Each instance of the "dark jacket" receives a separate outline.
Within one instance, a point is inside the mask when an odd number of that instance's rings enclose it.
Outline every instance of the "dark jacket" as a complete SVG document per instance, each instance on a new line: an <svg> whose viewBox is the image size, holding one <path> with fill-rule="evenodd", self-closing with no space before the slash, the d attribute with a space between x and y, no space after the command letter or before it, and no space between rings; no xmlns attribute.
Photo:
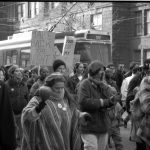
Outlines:
<svg viewBox="0 0 150 150"><path fill-rule="evenodd" d="M92 119L88 119L85 123L80 125L80 129L82 133L104 133L108 132L108 131L110 124L108 116L107 107L111 107L112 105L108 97L112 96L113 94L111 96L111 89L110 87L106 85L105 87L99 86L97 85L88 78L88 79L83 80L80 85L78 92L79 102L81 112L87 112L90 114L91 118ZM100 99L101 97L104 101L104 106L102 106Z"/></svg>
<svg viewBox="0 0 150 150"><path fill-rule="evenodd" d="M78 78L77 74L74 75L68 79L67 83L67 87L70 93L72 94L76 94L76 87L77 85L80 81Z"/></svg>
<svg viewBox="0 0 150 150"><path fill-rule="evenodd" d="M28 94L29 96L28 91L28 89L26 85L27 84L21 83L19 84L14 81L15 80L10 79L6 82L6 86L7 86L9 91L10 101L12 105L13 111L15 115L21 114L22 111L25 106L27 105L29 97Z"/></svg>
<svg viewBox="0 0 150 150"><path fill-rule="evenodd" d="M30 77L27 81L27 85L29 92L32 86L36 81L35 81L31 78Z"/></svg>
<svg viewBox="0 0 150 150"><path fill-rule="evenodd" d="M1 81L0 82L0 150L15 150L16 146L16 139L14 118L12 109L8 93L8 90L5 84Z"/></svg>

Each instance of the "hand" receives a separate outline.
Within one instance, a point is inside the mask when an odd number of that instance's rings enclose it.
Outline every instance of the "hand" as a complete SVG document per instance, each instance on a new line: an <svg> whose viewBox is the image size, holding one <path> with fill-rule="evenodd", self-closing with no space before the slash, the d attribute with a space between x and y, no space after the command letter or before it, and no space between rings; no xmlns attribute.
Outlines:
<svg viewBox="0 0 150 150"><path fill-rule="evenodd" d="M121 94L115 94L117 95L112 96L111 100L114 102L120 102L121 100Z"/></svg>
<svg viewBox="0 0 150 150"><path fill-rule="evenodd" d="M42 101L46 101L50 96L51 90L49 87L45 86L41 86L39 89L39 95L42 100Z"/></svg>
<svg viewBox="0 0 150 150"><path fill-rule="evenodd" d="M80 112L79 119L79 123L83 125L87 125L88 121L89 121L93 118L92 117L89 113L85 112Z"/></svg>

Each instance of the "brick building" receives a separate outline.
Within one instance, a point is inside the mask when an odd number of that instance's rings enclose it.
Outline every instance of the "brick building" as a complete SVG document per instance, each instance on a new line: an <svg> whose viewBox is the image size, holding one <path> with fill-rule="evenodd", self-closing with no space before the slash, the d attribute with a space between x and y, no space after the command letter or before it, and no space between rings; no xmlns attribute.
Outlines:
<svg viewBox="0 0 150 150"><path fill-rule="evenodd" d="M67 14L59 23L54 30L54 32L58 32L78 30L83 29L94 29L109 33L111 37L112 47L112 60L115 65L120 64L124 64L128 67L130 62L133 60L140 62L144 59L150 57L150 46L149 41L150 25L150 4L148 3L132 2L134 3L124 2L79 2L77 3L73 2L13 2L14 5L9 5L7 12L7 18L13 19L13 26L12 32L16 33L37 30L47 30L57 23L66 12L74 5L74 6Z"/></svg>
<svg viewBox="0 0 150 150"><path fill-rule="evenodd" d="M0 40L6 40L8 36L13 34L13 20L9 20L8 17L9 13L8 15L8 9L7 5L9 5L10 7L11 3L9 2L5 3L7 2L0 2Z"/></svg>

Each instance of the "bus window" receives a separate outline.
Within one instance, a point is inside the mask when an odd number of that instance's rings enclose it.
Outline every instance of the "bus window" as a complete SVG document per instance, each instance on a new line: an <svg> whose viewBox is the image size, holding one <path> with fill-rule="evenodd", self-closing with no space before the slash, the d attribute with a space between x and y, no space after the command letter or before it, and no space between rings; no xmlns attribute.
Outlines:
<svg viewBox="0 0 150 150"><path fill-rule="evenodd" d="M85 43L78 43L77 41L75 48L75 52L73 53L78 54L80 54L80 61L86 63L90 62L90 57L87 52L88 45Z"/></svg>
<svg viewBox="0 0 150 150"><path fill-rule="evenodd" d="M21 51L21 62L20 62L22 67L26 67L29 66L30 62L30 49L24 49L22 50Z"/></svg>
<svg viewBox="0 0 150 150"><path fill-rule="evenodd" d="M75 50L74 54L76 54L80 55L80 61L84 63L89 63L94 60L97 59L101 61L104 65L108 65L111 60L110 61L111 57L110 47L106 44L95 42L89 42L77 41L76 43ZM60 44L55 44L60 51L61 53L63 48L63 43L58 43Z"/></svg>
<svg viewBox="0 0 150 150"><path fill-rule="evenodd" d="M83 42L78 43L78 42L76 43L75 54L80 54L81 58L80 57L81 62L85 63L89 63L94 60L96 60L96 59L101 61L104 65L108 65L109 63L110 61L111 63L111 55L110 48L107 44L99 43Z"/></svg>

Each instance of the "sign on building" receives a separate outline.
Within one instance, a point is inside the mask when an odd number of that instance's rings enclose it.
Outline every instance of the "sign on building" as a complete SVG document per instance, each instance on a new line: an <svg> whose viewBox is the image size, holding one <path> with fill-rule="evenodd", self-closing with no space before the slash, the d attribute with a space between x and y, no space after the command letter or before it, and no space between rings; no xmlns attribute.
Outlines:
<svg viewBox="0 0 150 150"><path fill-rule="evenodd" d="M53 60L54 51L54 47L55 33L46 31L34 31L32 32L31 47L31 65L35 65L48 66L52 66Z"/></svg>

